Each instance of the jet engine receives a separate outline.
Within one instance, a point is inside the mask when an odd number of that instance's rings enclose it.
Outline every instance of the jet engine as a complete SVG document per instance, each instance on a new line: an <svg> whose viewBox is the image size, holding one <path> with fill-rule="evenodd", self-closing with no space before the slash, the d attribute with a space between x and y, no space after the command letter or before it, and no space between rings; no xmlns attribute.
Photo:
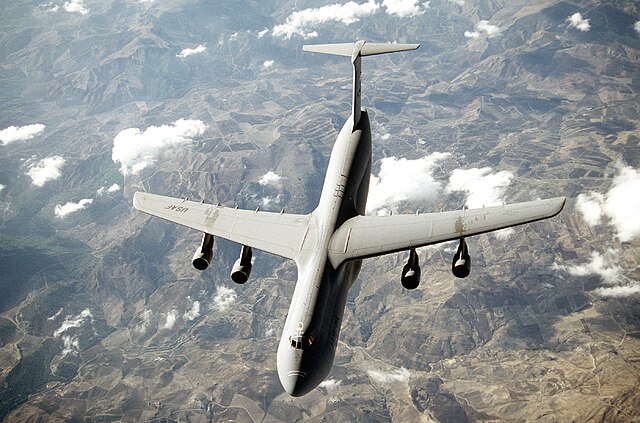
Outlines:
<svg viewBox="0 0 640 423"><path fill-rule="evenodd" d="M470 256L468 252L468 248L464 238L461 238L459 246L457 251L453 258L452 265L452 272L456 277L461 278L466 278L470 273L471 264L471 260Z"/></svg>
<svg viewBox="0 0 640 423"><path fill-rule="evenodd" d="M252 251L251 247L245 246L243 245L241 250L240 257L236 261L232 269L230 276L233 281L238 284L244 284L248 279L250 275L252 268Z"/></svg>
<svg viewBox="0 0 640 423"><path fill-rule="evenodd" d="M193 266L198 270L204 271L209 265L211 261L213 254L214 237L210 234L204 233L201 245L199 246L194 255L192 261Z"/></svg>
<svg viewBox="0 0 640 423"><path fill-rule="evenodd" d="M420 282L420 278L421 270L419 264L419 259L417 253L415 249L411 249L408 260L403 268L401 278L401 282L403 287L408 290L412 290L418 287Z"/></svg>

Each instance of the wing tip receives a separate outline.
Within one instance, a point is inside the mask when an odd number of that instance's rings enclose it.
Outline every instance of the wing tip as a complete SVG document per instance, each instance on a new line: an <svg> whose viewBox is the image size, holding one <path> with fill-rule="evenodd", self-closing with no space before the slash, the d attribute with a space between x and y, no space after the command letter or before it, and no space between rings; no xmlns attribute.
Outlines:
<svg viewBox="0 0 640 423"><path fill-rule="evenodd" d="M133 197L133 207L137 210L141 211L142 209L142 202L143 198L142 198L145 194L144 192L136 191Z"/></svg>
<svg viewBox="0 0 640 423"><path fill-rule="evenodd" d="M548 200L553 204L553 209L552 214L549 215L549 217L553 217L558 215L563 209L566 203L566 197L558 197Z"/></svg>

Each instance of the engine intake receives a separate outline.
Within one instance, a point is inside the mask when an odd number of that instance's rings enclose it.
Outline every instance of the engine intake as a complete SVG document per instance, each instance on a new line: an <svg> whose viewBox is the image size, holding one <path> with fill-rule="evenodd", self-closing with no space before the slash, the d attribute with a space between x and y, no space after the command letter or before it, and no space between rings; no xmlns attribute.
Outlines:
<svg viewBox="0 0 640 423"><path fill-rule="evenodd" d="M408 290L413 290L419 286L420 280L421 270L419 264L419 259L416 250L411 248L408 260L403 268L401 278L401 282L403 287Z"/></svg>
<svg viewBox="0 0 640 423"><path fill-rule="evenodd" d="M206 269L210 265L213 254L214 237L210 234L204 232L203 238L201 244L198 248L194 254L192 261L193 266L198 270L202 271Z"/></svg>
<svg viewBox="0 0 640 423"><path fill-rule="evenodd" d="M470 256L468 252L468 248L464 238L461 238L459 246L457 251L453 258L452 265L452 273L458 278L466 278L470 273L471 264L471 260Z"/></svg>
<svg viewBox="0 0 640 423"><path fill-rule="evenodd" d="M251 247L245 246L243 244L241 251L240 256L235 262L230 275L233 281L238 284L244 284L248 279L250 275L252 268L252 251Z"/></svg>

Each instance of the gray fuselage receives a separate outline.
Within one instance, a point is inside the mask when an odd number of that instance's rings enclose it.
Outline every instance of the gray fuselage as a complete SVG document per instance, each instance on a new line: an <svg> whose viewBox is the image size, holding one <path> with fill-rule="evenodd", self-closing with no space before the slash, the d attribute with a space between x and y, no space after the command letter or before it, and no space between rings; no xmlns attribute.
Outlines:
<svg viewBox="0 0 640 423"><path fill-rule="evenodd" d="M362 260L346 261L334 269L328 259L328 247L335 230L347 220L357 215L364 215L369 186L371 163L371 136L368 114L363 109L357 126L353 128L353 115L347 120L339 134L333 148L324 183L319 205L311 214L317 234L308 237L318 244L298 260L298 278L277 353L277 364L280 381L287 392L293 396L301 396L311 391L323 381L330 371L334 358L348 292L359 273Z"/></svg>

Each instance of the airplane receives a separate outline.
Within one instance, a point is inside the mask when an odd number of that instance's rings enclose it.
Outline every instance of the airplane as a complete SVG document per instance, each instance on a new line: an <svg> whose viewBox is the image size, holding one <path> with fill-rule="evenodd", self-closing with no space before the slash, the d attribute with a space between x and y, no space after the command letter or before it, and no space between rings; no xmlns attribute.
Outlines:
<svg viewBox="0 0 640 423"><path fill-rule="evenodd" d="M202 232L203 238L193 257L192 265L202 271L211 263L215 236L241 244L240 256L232 266L231 279L240 285L248 281L252 268L252 249L258 249L294 261L299 273L277 352L277 366L280 383L289 395L296 397L309 393L327 377L333 364L348 292L360 272L363 259L409 250L409 257L402 270L401 283L407 289L416 289L420 282L420 269L417 248L447 241L458 241L458 249L453 258L452 273L462 279L470 274L471 262L465 237L484 233L553 217L563 209L566 199L562 197L506 205L432 213L398 214L383 216L365 216L365 210L368 194L372 160L371 134L368 113L361 105L361 57L418 49L419 44L373 43L362 41L351 43L304 45L304 51L349 57L353 66L353 85L351 114L339 133L332 150L319 203L316 209L306 215L239 209L140 192L134 194L133 205L138 210Z"/></svg>

